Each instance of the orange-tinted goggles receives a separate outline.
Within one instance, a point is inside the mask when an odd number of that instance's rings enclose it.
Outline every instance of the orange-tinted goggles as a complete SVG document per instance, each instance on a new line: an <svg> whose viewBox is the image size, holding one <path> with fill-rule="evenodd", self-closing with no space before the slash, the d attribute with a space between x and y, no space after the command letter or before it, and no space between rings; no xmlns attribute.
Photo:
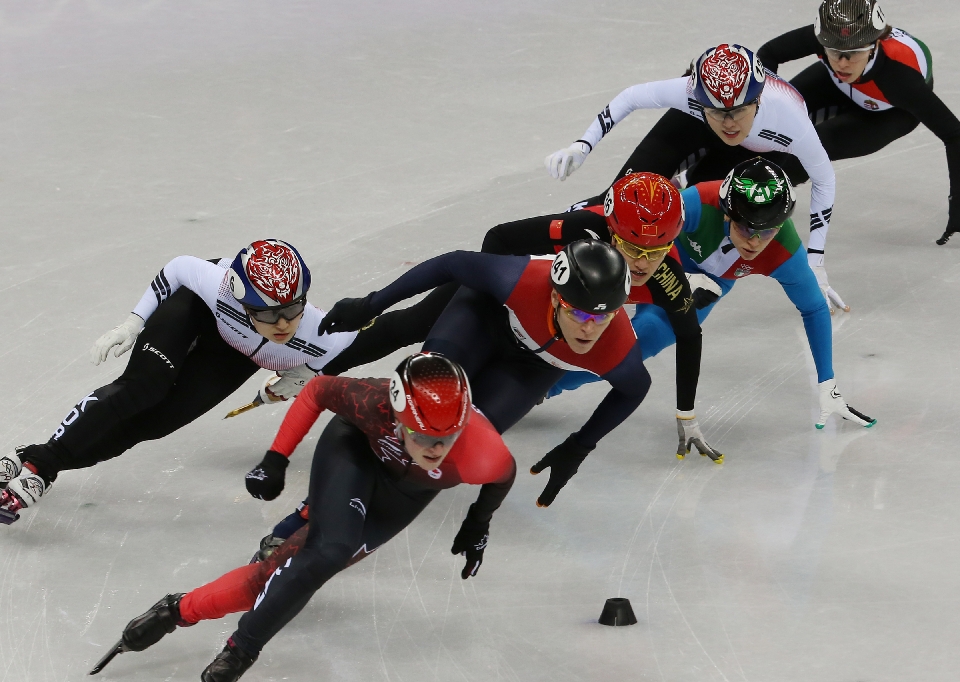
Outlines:
<svg viewBox="0 0 960 682"><path fill-rule="evenodd" d="M637 259L643 258L652 261L659 259L667 254L672 247L673 241L665 245L651 248L644 248L622 239L619 235L613 234L612 238L614 245L630 258Z"/></svg>

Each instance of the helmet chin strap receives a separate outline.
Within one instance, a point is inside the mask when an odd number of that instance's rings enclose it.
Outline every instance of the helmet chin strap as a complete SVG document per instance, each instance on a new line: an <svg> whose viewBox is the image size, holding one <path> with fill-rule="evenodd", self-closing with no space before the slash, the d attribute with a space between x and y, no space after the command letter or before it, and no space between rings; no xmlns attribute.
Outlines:
<svg viewBox="0 0 960 682"><path fill-rule="evenodd" d="M396 437L402 448L406 451L406 446L404 438L402 432L402 426L399 421L395 421L394 433Z"/></svg>
<svg viewBox="0 0 960 682"><path fill-rule="evenodd" d="M546 351L556 342L564 339L559 323L558 312L558 306L553 306L552 320L552 324L554 331L554 335L543 345L536 349L533 349L532 352L538 354Z"/></svg>

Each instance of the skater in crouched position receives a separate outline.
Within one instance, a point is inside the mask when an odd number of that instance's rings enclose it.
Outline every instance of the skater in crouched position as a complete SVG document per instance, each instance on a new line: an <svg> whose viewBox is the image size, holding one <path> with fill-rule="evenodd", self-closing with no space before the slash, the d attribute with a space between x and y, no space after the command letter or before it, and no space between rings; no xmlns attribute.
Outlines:
<svg viewBox="0 0 960 682"><path fill-rule="evenodd" d="M622 310L630 291L630 273L622 256L610 245L597 240L581 240L568 245L554 257L505 256L465 251L450 252L421 263L383 289L363 298L343 299L333 307L319 329L333 332L359 329L382 310L402 300L452 281L462 285L430 331L423 350L440 352L461 364L471 380L477 405L501 434L518 422L540 401L548 389L569 369L585 370L610 382L611 389L584 425L530 468L534 475L549 467L550 478L536 504L548 507L601 438L627 418L643 401L651 382L629 320Z"/></svg>
<svg viewBox="0 0 960 682"><path fill-rule="evenodd" d="M466 556L462 579L477 575L487 544L491 517L511 488L517 469L513 458L491 423L473 406L467 376L458 364L438 354L422 353L404 359L391 379L354 379L320 376L310 381L291 406L265 459L287 459L325 408L338 415L324 428L316 446L310 477L310 521L264 562L243 566L187 594L169 595L127 625L120 641L90 674L98 672L119 652L144 650L176 628L239 611L246 611L223 650L201 675L205 682L234 682L252 665L267 642L304 608L316 590L341 570L367 556L409 525L440 491L464 483L482 485L478 497L468 511L453 542L452 553Z"/></svg>
<svg viewBox="0 0 960 682"><path fill-rule="evenodd" d="M91 352L94 364L104 361L112 348L116 357L132 349L125 371L118 379L85 395L65 417L47 443L22 447L0 458L0 522L13 523L23 508L32 506L44 495L61 471L88 467L119 455L142 441L161 438L198 418L231 394L261 367L277 371L261 391L261 400L279 400L291 397L355 339L356 333L326 335L316 331L325 313L306 302L311 273L294 247L280 240L269 239L251 243L234 258L209 261L182 255L163 267L125 322L98 338Z"/></svg>
<svg viewBox="0 0 960 682"><path fill-rule="evenodd" d="M630 274L630 289L627 302L642 306L649 304L661 307L677 339L676 372L678 458L684 458L692 446L715 462L722 463L724 455L710 445L702 434L694 409L701 359L702 335L690 286L673 243L684 222L683 204L678 190L663 177L650 173L637 173L622 178L611 189L603 206L590 207L580 211L534 217L497 225L488 231L482 245L482 252L504 255L542 255L559 253L566 246L579 240L596 240L611 243L626 261ZM261 560L306 523L309 514L308 501L304 501L296 510L283 520L263 539L256 557ZM279 494L279 489L269 486L267 472L258 467L247 475L247 488L256 497ZM385 315L411 320L408 328L430 328L423 313L430 313L422 304ZM456 291L456 283L439 287L430 296L451 298ZM648 357L646 348L641 344L642 357ZM442 308L434 304L433 309L438 315Z"/></svg>
<svg viewBox="0 0 960 682"><path fill-rule="evenodd" d="M631 286L627 304L654 305L661 309L677 340L676 364L677 426L679 438L677 457L682 459L694 444L700 453L721 464L724 455L708 444L701 431L695 412L695 401L701 363L702 335L696 308L709 302L702 299L694 300L674 242L683 226L685 214L679 191L665 177L652 173L632 173L616 181L606 195L603 204L572 212L536 217L498 225L487 232L481 249L485 252L517 255L555 253L573 241L592 238L611 243L624 259L630 272ZM643 359L652 356L646 346L640 343Z"/></svg>
<svg viewBox="0 0 960 682"><path fill-rule="evenodd" d="M803 97L818 135L831 160L861 157L876 152L911 132L922 122L944 143L950 183L948 224L937 243L943 245L960 227L960 146L960 121L934 92L932 55L925 44L905 31L888 25L878 0L822 0L815 23L788 32L764 44L757 53L765 66L775 72L782 63L815 55L819 61L807 67L790 81ZM795 181L803 181L805 173L788 160L770 157L782 164Z"/></svg>
<svg viewBox="0 0 960 682"><path fill-rule="evenodd" d="M809 118L802 97L791 85L766 69L763 62L750 50L738 44L721 44L704 52L683 77L635 85L621 92L601 111L583 135L570 146L547 157L546 164L551 176L563 180L578 168L597 144L622 120L636 109L669 108L636 148L616 177L639 171L652 171L670 178L686 166L686 184L722 179L735 165L758 154L774 153L791 158L804 175L796 181L811 179L810 232L807 255L828 304L846 307L829 284L824 264L824 251L834 203L836 180L830 160ZM604 194L575 204L573 208L602 203Z"/></svg>
<svg viewBox="0 0 960 682"><path fill-rule="evenodd" d="M679 255L685 271L696 284L693 297L705 304L697 311L701 322L708 316L719 298L729 293L738 279L751 275L765 275L776 280L800 313L817 371L821 411L816 426L821 429L829 416L835 413L862 426L871 427L876 421L848 406L837 390L832 363L832 341L831 318L825 301L819 292L816 279L803 254L802 244L790 218L795 206L794 189L785 172L774 163L759 157L739 163L724 180L701 183L680 192L685 206L685 222L677 241ZM651 305L639 306L633 321L639 342L647 354L654 355L674 342L674 333L661 309ZM585 373L569 373L559 384L559 388L570 389L596 379Z"/></svg>

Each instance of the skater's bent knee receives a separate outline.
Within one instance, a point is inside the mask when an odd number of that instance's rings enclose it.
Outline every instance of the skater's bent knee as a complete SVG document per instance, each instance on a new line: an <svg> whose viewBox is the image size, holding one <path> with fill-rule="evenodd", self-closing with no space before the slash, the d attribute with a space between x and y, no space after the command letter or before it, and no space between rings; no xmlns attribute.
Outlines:
<svg viewBox="0 0 960 682"><path fill-rule="evenodd" d="M356 549L341 543L323 543L317 547L303 549L294 560L301 570L301 578L317 589L348 564Z"/></svg>

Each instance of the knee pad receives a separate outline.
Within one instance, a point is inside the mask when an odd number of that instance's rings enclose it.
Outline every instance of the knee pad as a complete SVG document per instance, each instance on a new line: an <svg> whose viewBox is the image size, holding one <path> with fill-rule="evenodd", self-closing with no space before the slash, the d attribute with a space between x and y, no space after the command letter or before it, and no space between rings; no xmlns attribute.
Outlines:
<svg viewBox="0 0 960 682"><path fill-rule="evenodd" d="M323 543L319 547L311 548L304 548L294 560L300 564L302 572L301 577L307 581L311 589L318 589L334 575L345 567L357 549L341 543Z"/></svg>

